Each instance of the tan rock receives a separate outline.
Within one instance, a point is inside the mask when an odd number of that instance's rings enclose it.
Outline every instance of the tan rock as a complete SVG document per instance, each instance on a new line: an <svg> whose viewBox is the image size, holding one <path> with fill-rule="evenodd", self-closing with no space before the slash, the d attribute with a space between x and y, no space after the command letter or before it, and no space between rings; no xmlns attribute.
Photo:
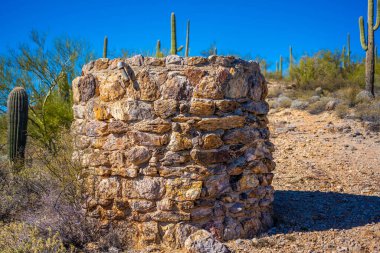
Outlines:
<svg viewBox="0 0 380 253"><path fill-rule="evenodd" d="M95 119L103 121L103 120L107 120L111 118L111 116L109 112L109 109L104 105L96 104L93 108Z"/></svg>
<svg viewBox="0 0 380 253"><path fill-rule="evenodd" d="M216 100L215 103L217 109L221 111L226 113L235 111L236 109L240 107L240 104L238 102L231 100Z"/></svg>
<svg viewBox="0 0 380 253"><path fill-rule="evenodd" d="M189 68L184 71L186 72L184 72L189 81L192 86L196 86L207 73L206 71L195 68Z"/></svg>
<svg viewBox="0 0 380 253"><path fill-rule="evenodd" d="M234 128L241 127L244 125L245 121L245 117L243 116L226 116L228 117L216 118L205 118L198 122L197 123L196 125L198 129L203 130L210 131L214 131L218 129L229 129Z"/></svg>
<svg viewBox="0 0 380 253"><path fill-rule="evenodd" d="M165 133L171 130L171 124L167 121L163 120L159 118L157 118L153 120L147 120L141 121L137 123L133 126L135 129L143 132L147 132L158 133L160 134Z"/></svg>
<svg viewBox="0 0 380 253"><path fill-rule="evenodd" d="M217 99L223 99L224 95L221 86L217 83L215 79L209 76L205 76L195 88L193 93L193 97L196 98Z"/></svg>
<svg viewBox="0 0 380 253"><path fill-rule="evenodd" d="M166 197L177 201L193 201L199 198L201 193L202 187L202 181L194 181L190 179L182 178L177 178L175 179L168 179L166 185Z"/></svg>
<svg viewBox="0 0 380 253"><path fill-rule="evenodd" d="M168 149L175 152L193 148L192 147L192 141L191 139L187 137L182 135L182 134L177 132L173 132L171 135L170 141L168 145Z"/></svg>
<svg viewBox="0 0 380 253"><path fill-rule="evenodd" d="M178 101L173 99L165 99L163 100L156 100L154 103L154 110L157 115L164 119L165 119L176 114L178 106Z"/></svg>
<svg viewBox="0 0 380 253"><path fill-rule="evenodd" d="M121 189L121 185L118 179L116 178L105 178L101 180L97 186L96 197L99 199L113 199L117 197L120 197Z"/></svg>
<svg viewBox="0 0 380 253"><path fill-rule="evenodd" d="M155 134L142 132L136 131L129 131L126 136L131 142L132 143L136 145L147 146L161 146L166 145L169 141L169 137L167 134L163 135L159 135Z"/></svg>
<svg viewBox="0 0 380 253"><path fill-rule="evenodd" d="M111 75L106 79L104 83L101 83L99 87L100 99L105 102L112 101L113 101L120 98L124 95L126 91L124 85L117 75Z"/></svg>
<svg viewBox="0 0 380 253"><path fill-rule="evenodd" d="M151 157L151 154L147 147L141 146L136 146L127 151L126 154L127 160L136 165L138 165L142 164L148 161Z"/></svg>
<svg viewBox="0 0 380 253"><path fill-rule="evenodd" d="M155 80L150 75L148 71L144 70L137 75L137 80L139 88L140 96L139 96L141 100L146 101L153 101L157 100L160 96L159 87Z"/></svg>
<svg viewBox="0 0 380 253"><path fill-rule="evenodd" d="M208 116L213 114L215 110L215 105L213 101L211 100L194 100L191 102L190 109L190 113L195 115L204 116Z"/></svg>
<svg viewBox="0 0 380 253"><path fill-rule="evenodd" d="M151 216L154 221L165 222L170 222L175 223L183 221L189 221L190 219L190 214L188 213L183 212L165 211L157 211L153 213L152 212Z"/></svg>
<svg viewBox="0 0 380 253"><path fill-rule="evenodd" d="M203 144L203 148L206 149L216 149L222 146L223 145L223 141L221 139L219 135L213 134L207 134L202 137Z"/></svg>
<svg viewBox="0 0 380 253"><path fill-rule="evenodd" d="M231 156L229 150L225 149L219 149L205 150L193 149L190 153L190 154L194 161L201 164L209 164L222 163L230 160Z"/></svg>

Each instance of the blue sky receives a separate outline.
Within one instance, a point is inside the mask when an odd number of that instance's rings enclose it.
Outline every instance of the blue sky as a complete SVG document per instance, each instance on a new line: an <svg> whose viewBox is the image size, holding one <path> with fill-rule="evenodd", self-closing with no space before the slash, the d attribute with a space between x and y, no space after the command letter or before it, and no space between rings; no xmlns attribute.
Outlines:
<svg viewBox="0 0 380 253"><path fill-rule="evenodd" d="M51 37L62 35L67 35L88 41L100 57L102 50L103 37L107 35L109 39L109 49L114 52L123 48L139 51L154 51L156 40L160 38L162 46L168 48L170 44L170 15L172 11L176 12L178 44L185 44L186 20L191 19L190 55L199 55L201 50L208 48L211 43L216 42L219 54L236 53L243 55L261 56L274 63L280 56L288 57L288 46L292 45L296 60L306 52L314 52L320 49L341 49L346 42L346 33L351 33L351 45L353 54L364 57L364 51L360 48L358 25L358 16L367 14L367 0L252 0L142 0L138 1L126 0L95 0L87 1L75 0L56 1L28 0L1 0L0 11L0 53L5 53L8 48L13 48L28 40L29 32L33 29L47 33Z"/></svg>

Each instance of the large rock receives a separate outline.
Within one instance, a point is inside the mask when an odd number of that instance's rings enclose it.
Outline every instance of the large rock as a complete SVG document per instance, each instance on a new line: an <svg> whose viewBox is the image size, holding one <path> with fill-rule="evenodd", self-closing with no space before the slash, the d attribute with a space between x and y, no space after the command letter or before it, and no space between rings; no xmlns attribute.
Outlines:
<svg viewBox="0 0 380 253"><path fill-rule="evenodd" d="M214 131L218 129L229 129L234 128L241 127L244 125L245 121L245 117L243 116L225 116L227 117L217 118L204 118L195 125L201 130L212 131Z"/></svg>
<svg viewBox="0 0 380 253"><path fill-rule="evenodd" d="M185 249L190 253L228 253L230 252L226 246L213 237L211 233L205 230L198 230L198 231L192 234L186 239L185 244Z"/></svg>

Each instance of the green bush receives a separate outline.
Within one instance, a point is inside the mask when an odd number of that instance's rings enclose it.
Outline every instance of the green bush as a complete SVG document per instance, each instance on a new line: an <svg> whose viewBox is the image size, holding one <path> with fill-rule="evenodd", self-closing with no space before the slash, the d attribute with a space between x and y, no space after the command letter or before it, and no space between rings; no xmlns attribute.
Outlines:
<svg viewBox="0 0 380 253"><path fill-rule="evenodd" d="M59 253L74 252L74 249L66 249L63 243L59 238L59 234L48 231L47 234L42 233L39 229L33 226L28 225L24 223L19 223L1 224L0 222L0 248L2 253L11 253L15 252L26 253Z"/></svg>

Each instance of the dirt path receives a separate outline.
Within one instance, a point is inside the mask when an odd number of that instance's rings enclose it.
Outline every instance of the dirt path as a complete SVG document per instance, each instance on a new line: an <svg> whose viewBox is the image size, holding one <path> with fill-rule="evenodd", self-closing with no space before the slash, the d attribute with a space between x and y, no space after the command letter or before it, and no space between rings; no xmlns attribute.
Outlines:
<svg viewBox="0 0 380 253"><path fill-rule="evenodd" d="M278 112L271 112L269 118L271 125L272 141L276 147L276 151L274 155L277 165L273 184L276 190L274 210L276 219L276 226L259 239L247 240L237 240L228 244L231 250L235 252L380 252L380 134L366 132L361 123L353 120L343 120L328 112L318 115L311 115L307 112L290 109L286 109Z"/></svg>

